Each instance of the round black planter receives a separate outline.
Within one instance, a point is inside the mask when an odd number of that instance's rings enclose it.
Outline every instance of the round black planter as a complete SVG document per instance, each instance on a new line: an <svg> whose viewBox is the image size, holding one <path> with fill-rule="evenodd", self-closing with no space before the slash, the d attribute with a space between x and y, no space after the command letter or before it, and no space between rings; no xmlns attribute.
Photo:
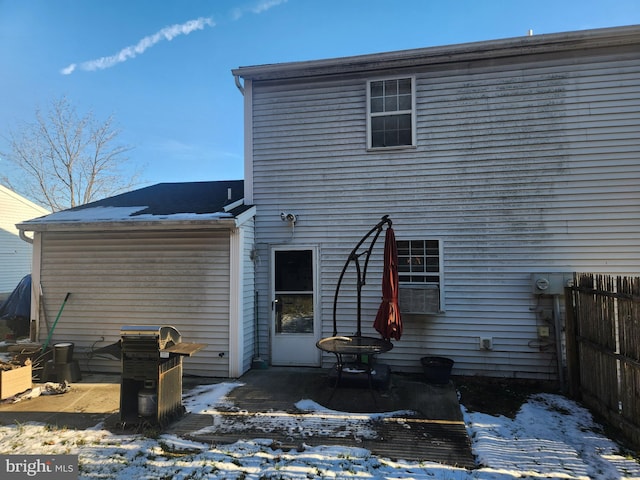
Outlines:
<svg viewBox="0 0 640 480"><path fill-rule="evenodd" d="M428 383L439 384L446 384L450 381L450 376L454 361L448 358L429 356L427 357L422 357L421 362L425 378Z"/></svg>

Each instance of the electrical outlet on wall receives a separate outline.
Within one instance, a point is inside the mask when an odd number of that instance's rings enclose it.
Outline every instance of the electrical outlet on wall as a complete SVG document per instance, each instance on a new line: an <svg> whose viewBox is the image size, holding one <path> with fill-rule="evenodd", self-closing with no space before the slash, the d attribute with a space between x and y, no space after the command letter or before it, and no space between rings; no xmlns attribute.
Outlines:
<svg viewBox="0 0 640 480"><path fill-rule="evenodd" d="M550 330L548 326L538 326L538 337L541 338L548 338L550 335Z"/></svg>
<svg viewBox="0 0 640 480"><path fill-rule="evenodd" d="M493 342L492 337L480 337L479 342L479 346L481 350L492 350L493 348Z"/></svg>

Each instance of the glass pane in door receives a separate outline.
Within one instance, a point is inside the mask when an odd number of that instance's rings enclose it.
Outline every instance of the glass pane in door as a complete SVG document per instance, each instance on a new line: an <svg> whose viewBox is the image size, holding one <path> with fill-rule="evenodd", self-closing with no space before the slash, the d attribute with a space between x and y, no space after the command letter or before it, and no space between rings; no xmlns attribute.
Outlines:
<svg viewBox="0 0 640 480"><path fill-rule="evenodd" d="M279 334L314 333L313 264L312 250L294 250L292 251L275 251L275 332Z"/></svg>
<svg viewBox="0 0 640 480"><path fill-rule="evenodd" d="M276 333L313 333L313 295L309 294L276 294Z"/></svg>

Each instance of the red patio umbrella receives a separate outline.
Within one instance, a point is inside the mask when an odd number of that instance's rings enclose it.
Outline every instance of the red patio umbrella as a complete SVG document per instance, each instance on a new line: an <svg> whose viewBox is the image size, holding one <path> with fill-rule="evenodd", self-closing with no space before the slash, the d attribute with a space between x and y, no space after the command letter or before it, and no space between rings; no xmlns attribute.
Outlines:
<svg viewBox="0 0 640 480"><path fill-rule="evenodd" d="M383 338L388 340L392 338L399 340L402 334L402 322L398 299L398 264L397 251L394 230L390 226L386 229L384 252L384 266L382 284L382 301L376 316L374 323L374 328L381 334Z"/></svg>

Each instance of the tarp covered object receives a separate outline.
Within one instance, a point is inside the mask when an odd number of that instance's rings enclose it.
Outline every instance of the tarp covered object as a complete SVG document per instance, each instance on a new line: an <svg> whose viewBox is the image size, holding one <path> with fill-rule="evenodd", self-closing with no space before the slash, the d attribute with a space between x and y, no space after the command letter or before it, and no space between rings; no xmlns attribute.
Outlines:
<svg viewBox="0 0 640 480"><path fill-rule="evenodd" d="M393 338L398 341L401 337L403 328L398 298L398 266L397 249L394 232L392 228L388 227L386 231L384 251L384 266L382 284L382 302L377 313L374 323L374 327L381 335L386 340Z"/></svg>
<svg viewBox="0 0 640 480"><path fill-rule="evenodd" d="M29 274L22 278L18 285L4 302L0 306L0 319L8 320L8 326L17 334L21 336L29 332L29 324L31 304L31 275Z"/></svg>

